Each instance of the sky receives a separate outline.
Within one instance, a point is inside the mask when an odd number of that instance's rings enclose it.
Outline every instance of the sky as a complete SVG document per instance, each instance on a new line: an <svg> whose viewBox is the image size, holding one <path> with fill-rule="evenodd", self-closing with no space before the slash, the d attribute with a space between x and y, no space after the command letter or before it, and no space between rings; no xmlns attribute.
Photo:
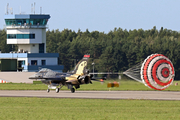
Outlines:
<svg viewBox="0 0 180 120"><path fill-rule="evenodd" d="M2 0L0 6L0 29L3 29L5 24L4 20L4 16L6 12L7 5L9 2L9 8L13 8L13 14L34 14L31 10L31 6L35 4L35 14L40 14L40 7L42 7L42 14L50 14L51 17L48 22L48 30L55 30L59 29L61 31L67 29L77 32L80 29L83 33L87 28L90 32L97 31L107 33L114 30L114 28L120 28L129 30L140 29L146 30L151 29L155 26L159 31L161 27L180 32L180 0L36 0L32 1L22 0Z"/></svg>

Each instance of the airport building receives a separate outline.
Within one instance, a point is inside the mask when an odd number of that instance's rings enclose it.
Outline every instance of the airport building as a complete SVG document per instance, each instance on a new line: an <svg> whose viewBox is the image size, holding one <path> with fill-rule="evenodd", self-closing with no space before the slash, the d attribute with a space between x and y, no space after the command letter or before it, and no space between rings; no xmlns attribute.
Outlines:
<svg viewBox="0 0 180 120"><path fill-rule="evenodd" d="M57 53L46 53L46 35L47 23L50 18L50 15L44 14L14 14L16 15L10 14L6 14L4 17L6 26L5 26L7 33L7 44L13 44L18 46L18 50L16 51L12 51L9 53L0 53L0 71L25 71L30 72L37 71L42 68L48 68L57 71L62 72L63 68L63 66L62 65L58 65L58 60L59 54Z"/></svg>

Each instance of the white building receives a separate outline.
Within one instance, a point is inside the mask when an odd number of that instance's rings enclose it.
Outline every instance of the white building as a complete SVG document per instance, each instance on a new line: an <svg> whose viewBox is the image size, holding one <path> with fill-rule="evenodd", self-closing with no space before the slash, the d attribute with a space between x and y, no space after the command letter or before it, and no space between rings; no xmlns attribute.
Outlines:
<svg viewBox="0 0 180 120"><path fill-rule="evenodd" d="M24 15L22 14L18 14L16 15L5 15L4 17L6 25L7 35L7 44L16 44L18 47L18 51L10 53L0 53L0 59L17 59L17 70L30 71L36 71L40 69L41 68L47 68L58 71L62 71L63 67L64 66L58 65L58 60L59 54L57 53L46 53L46 28L48 20L50 17L50 15L38 14L28 14Z"/></svg>

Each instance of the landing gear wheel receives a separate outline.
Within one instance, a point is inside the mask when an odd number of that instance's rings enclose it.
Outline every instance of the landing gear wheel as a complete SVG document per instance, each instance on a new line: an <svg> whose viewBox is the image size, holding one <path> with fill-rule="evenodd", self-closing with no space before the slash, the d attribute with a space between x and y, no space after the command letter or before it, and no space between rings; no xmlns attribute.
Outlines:
<svg viewBox="0 0 180 120"><path fill-rule="evenodd" d="M56 88L56 93L60 92L59 91L59 88Z"/></svg>
<svg viewBox="0 0 180 120"><path fill-rule="evenodd" d="M47 89L48 94L50 91L50 89Z"/></svg>
<svg viewBox="0 0 180 120"><path fill-rule="evenodd" d="M71 88L71 92L74 93L75 91L75 89L73 88Z"/></svg>

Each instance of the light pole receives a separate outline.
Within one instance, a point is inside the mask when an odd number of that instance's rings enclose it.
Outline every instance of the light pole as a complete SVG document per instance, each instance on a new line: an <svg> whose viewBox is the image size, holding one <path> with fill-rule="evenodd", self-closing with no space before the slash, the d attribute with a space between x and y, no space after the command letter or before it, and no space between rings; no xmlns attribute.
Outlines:
<svg viewBox="0 0 180 120"><path fill-rule="evenodd" d="M78 62L78 59L74 59L74 66L75 68L77 64L75 63Z"/></svg>
<svg viewBox="0 0 180 120"><path fill-rule="evenodd" d="M94 75L94 67L95 63L94 62L92 63L93 67L93 77Z"/></svg>
<svg viewBox="0 0 180 120"><path fill-rule="evenodd" d="M74 59L74 68L76 65L76 59Z"/></svg>

